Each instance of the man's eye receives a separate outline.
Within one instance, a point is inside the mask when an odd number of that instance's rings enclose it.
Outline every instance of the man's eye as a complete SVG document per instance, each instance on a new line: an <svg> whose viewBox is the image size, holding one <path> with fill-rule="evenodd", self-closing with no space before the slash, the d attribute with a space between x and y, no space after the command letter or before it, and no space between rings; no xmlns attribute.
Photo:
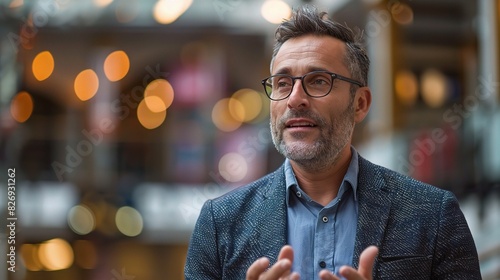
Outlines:
<svg viewBox="0 0 500 280"><path fill-rule="evenodd" d="M285 87L289 87L290 86L290 82L287 80L281 80L277 82L276 85L279 88Z"/></svg>
<svg viewBox="0 0 500 280"><path fill-rule="evenodd" d="M328 81L324 79L318 78L314 80L313 83L313 84L318 85L327 85L328 83Z"/></svg>

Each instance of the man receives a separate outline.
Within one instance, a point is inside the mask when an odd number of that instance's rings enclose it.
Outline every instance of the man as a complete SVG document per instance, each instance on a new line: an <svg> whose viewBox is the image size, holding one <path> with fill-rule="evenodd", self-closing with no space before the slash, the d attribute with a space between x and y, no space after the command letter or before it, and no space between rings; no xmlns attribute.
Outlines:
<svg viewBox="0 0 500 280"><path fill-rule="evenodd" d="M294 12L292 18L279 26L276 33L277 40L271 63L271 76L263 81L264 88L271 101L270 124L274 145L286 159L279 169L252 183L205 203L201 211L190 243L185 269L185 279L320 279L324 280L353 279L481 279L476 249L469 229L455 197L451 193L423 183L371 163L361 157L351 145L354 126L365 118L371 105L371 92L367 85L369 59L349 28L331 21L311 7L305 6Z"/></svg>

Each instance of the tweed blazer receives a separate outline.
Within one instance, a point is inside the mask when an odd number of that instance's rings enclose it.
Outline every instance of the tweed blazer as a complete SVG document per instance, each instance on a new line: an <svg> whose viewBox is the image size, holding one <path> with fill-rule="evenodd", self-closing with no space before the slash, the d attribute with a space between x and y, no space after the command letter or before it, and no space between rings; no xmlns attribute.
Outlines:
<svg viewBox="0 0 500 280"><path fill-rule="evenodd" d="M375 262L373 271L374 279L481 279L476 248L468 226L455 197L452 193L423 183L372 163L359 156L358 199L358 219L353 261L352 266L358 268L360 253L371 244L379 247L379 253ZM275 264L280 248L287 243L287 211L285 199L286 191L283 164L279 169L252 183L234 190L218 198L206 201L201 211L190 241L185 268L185 279L245 279L246 270L257 259L266 255Z"/></svg>

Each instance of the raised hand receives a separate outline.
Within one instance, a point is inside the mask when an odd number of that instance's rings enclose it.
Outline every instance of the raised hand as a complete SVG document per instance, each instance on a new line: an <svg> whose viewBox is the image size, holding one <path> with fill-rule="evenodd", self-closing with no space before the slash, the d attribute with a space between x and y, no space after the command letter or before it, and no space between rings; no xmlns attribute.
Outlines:
<svg viewBox="0 0 500 280"><path fill-rule="evenodd" d="M375 259L378 253L378 248L375 246L370 246L361 253L360 257L360 261L358 270L355 269L349 266L342 266L339 271L340 275L349 280L372 280L372 272ZM322 270L319 275L321 280L341 280L331 272L327 270Z"/></svg>
<svg viewBox="0 0 500 280"><path fill-rule="evenodd" d="M280 251L277 262L272 266L268 270L269 263L270 263L269 259L265 257L257 259L248 269L246 275L246 280L299 280L300 278L297 273L292 273L291 271L293 260L293 250L291 246L285 245Z"/></svg>

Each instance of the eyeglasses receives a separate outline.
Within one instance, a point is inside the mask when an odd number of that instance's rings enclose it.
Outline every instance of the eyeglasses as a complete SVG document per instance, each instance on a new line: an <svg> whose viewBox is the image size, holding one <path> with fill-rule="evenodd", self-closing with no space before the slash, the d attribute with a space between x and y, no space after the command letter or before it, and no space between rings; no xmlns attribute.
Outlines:
<svg viewBox="0 0 500 280"><path fill-rule="evenodd" d="M289 97L293 89L296 80L300 79L303 89L308 96L316 98L323 97L329 94L332 89L335 79L341 80L363 87L363 84L357 81L329 71L313 71L301 76L294 77L286 74L276 74L262 80L261 82L267 95L271 100L276 101L283 100Z"/></svg>

